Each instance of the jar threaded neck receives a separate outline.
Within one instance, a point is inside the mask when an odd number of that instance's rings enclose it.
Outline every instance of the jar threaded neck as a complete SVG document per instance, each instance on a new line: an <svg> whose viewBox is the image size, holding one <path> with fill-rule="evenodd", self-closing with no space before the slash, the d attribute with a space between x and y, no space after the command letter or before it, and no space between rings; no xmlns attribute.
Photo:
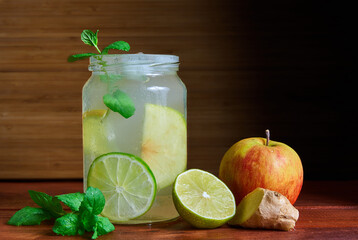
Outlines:
<svg viewBox="0 0 358 240"><path fill-rule="evenodd" d="M89 70L95 72L103 72L114 71L118 73L129 72L137 72L150 73L157 72L174 71L178 71L179 61L179 57L174 55L148 54L137 53L139 54L119 54L99 55L95 55L90 58Z"/></svg>

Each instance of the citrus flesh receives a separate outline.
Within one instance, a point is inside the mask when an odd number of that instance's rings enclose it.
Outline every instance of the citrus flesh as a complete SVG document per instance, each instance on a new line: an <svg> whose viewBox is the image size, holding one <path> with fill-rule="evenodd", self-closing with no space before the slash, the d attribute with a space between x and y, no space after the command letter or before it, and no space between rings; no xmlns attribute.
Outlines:
<svg viewBox="0 0 358 240"><path fill-rule="evenodd" d="M107 116L109 111L102 109L87 111L83 113L83 144L84 154L88 156L92 161L98 156L103 154L109 152L107 133L108 131L103 123L104 120Z"/></svg>
<svg viewBox="0 0 358 240"><path fill-rule="evenodd" d="M153 104L145 104L145 113L141 154L141 158L149 165L155 176L158 185L158 189L162 189L173 183L177 175L184 171L186 169L187 155L187 140L186 121L182 114L172 108Z"/></svg>
<svg viewBox="0 0 358 240"><path fill-rule="evenodd" d="M191 169L179 175L175 181L173 191L173 200L176 208L180 215L187 221L194 226L200 228L213 228L221 226L228 221L234 216L236 208L234 196L226 185L214 175L205 171L195 169Z"/></svg>
<svg viewBox="0 0 358 240"><path fill-rule="evenodd" d="M97 158L92 164L88 174L88 185L100 189L104 195L106 200L106 204L101 214L106 217L107 217L113 222L124 222L139 217L148 211L152 205L156 195L157 188L155 178L147 164L140 158L130 154L124 153L108 153Z"/></svg>

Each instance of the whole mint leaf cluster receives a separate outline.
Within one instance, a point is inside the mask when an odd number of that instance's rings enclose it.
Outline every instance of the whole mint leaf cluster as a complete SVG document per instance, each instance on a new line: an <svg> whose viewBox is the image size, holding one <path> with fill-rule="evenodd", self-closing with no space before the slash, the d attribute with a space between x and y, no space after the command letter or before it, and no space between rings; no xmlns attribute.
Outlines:
<svg viewBox="0 0 358 240"><path fill-rule="evenodd" d="M105 199L101 191L97 188L89 187L85 193L73 193L60 195L53 197L44 193L30 190L29 192L30 196L35 203L42 208L25 207L15 213L8 222L8 224L17 226L24 225L38 225L45 220L55 219L53 230L56 234L66 236L82 235L86 232L93 232L92 239L95 239L99 236L106 234L115 230L115 228L108 218L99 216L103 209L105 204ZM62 207L60 200L74 212L69 213L65 212Z"/></svg>

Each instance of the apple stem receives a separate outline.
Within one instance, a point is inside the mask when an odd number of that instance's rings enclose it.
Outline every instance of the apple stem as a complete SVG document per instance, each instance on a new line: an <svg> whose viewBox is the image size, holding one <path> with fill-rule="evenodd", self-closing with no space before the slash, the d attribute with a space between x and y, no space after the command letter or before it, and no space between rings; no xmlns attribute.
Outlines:
<svg viewBox="0 0 358 240"><path fill-rule="evenodd" d="M269 144L270 138L270 132L268 128L265 132L266 134L266 146L270 145Z"/></svg>

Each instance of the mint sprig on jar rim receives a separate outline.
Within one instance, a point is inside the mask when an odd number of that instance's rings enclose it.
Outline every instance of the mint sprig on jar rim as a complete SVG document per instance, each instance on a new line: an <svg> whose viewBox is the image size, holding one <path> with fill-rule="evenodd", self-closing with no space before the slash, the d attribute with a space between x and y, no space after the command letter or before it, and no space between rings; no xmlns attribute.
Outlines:
<svg viewBox="0 0 358 240"><path fill-rule="evenodd" d="M98 52L99 53L88 53L78 54L72 55L67 58L68 62L73 62L79 60L88 58L95 55L100 55L98 54L104 55L108 54L108 53L110 49L114 49L128 52L130 50L130 46L127 42L123 41L117 41L112 43L106 47L101 51L98 46L98 34L99 30L97 30L95 34L92 30L84 30L81 34L81 40L86 44L92 46L94 46Z"/></svg>
<svg viewBox="0 0 358 240"><path fill-rule="evenodd" d="M107 55L110 49L114 49L128 52L130 50L130 46L127 42L123 41L117 41L110 44L101 51L98 46L98 34L99 30L97 30L95 34L92 30L84 30L81 34L81 40L86 44L95 47L98 53L85 53L72 55L68 57L67 62L74 62L78 60L85 59L97 55L101 56L103 55ZM110 88L109 92L103 96L103 101L106 106L111 110L118 113L124 117L124 118L128 118L134 115L135 109L134 103L132 99L124 92L118 89L114 89ZM112 77L104 69L104 79L109 79Z"/></svg>

